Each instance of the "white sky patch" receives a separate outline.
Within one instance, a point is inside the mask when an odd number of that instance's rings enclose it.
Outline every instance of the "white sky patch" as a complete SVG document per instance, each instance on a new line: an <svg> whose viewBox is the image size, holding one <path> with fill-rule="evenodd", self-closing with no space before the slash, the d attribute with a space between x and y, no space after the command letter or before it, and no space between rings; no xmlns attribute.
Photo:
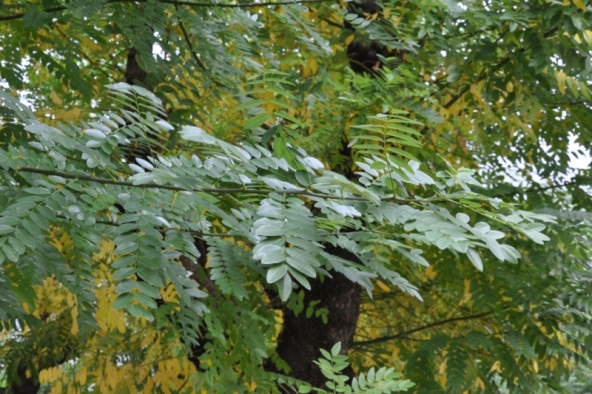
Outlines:
<svg viewBox="0 0 592 394"><path fill-rule="evenodd" d="M570 182L577 174L579 170L587 170L592 164L592 159L590 150L584 147L576 142L576 135L570 133L569 138L568 151L570 159L568 166L560 180L553 180L553 184L560 184ZM499 163L505 168L504 181L518 187L521 186L528 186L528 183L522 174L525 168L525 162L514 165L503 157L498 157ZM538 175L539 169L535 167L531 171L532 181L543 187L549 186L549 179L543 178ZM542 149L547 153L550 148L544 141L540 141Z"/></svg>
<svg viewBox="0 0 592 394"><path fill-rule="evenodd" d="M589 169L592 163L592 158L590 155L590 151L586 149L581 145L575 142L576 136L572 134L569 137L569 141L568 152L570 152L570 159L569 166L574 169ZM585 154L575 154L579 151Z"/></svg>
<svg viewBox="0 0 592 394"><path fill-rule="evenodd" d="M165 53L162 48L158 43L154 43L152 49L152 53L155 59L162 58L160 59L165 59Z"/></svg>

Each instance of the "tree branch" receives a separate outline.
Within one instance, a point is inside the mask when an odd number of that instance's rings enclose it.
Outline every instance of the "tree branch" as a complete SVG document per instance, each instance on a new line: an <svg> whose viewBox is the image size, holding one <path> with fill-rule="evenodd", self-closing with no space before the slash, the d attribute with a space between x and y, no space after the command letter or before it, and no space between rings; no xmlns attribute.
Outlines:
<svg viewBox="0 0 592 394"><path fill-rule="evenodd" d="M526 194L536 192L541 192L553 189L571 186L576 185L580 185L581 179L589 180L590 178L577 177L573 180L560 184L556 184L542 187L540 186L534 186L524 190L520 189L513 191L508 192L494 195L493 197L499 198L504 197L512 196L518 194Z"/></svg>
<svg viewBox="0 0 592 394"><path fill-rule="evenodd" d="M250 193L267 195L273 193L284 195L296 195L323 198L326 199L352 201L371 201L367 198L363 197L345 197L320 193L316 193L298 189L278 190L249 189L245 188L200 188L190 189L178 186L166 185L161 185L153 183L135 184L132 182L95 177L90 175L74 174L66 172L43 169L39 169L31 167L20 167L16 170L20 172L35 173L45 175L54 175L68 179L89 181L101 184L107 184L130 187L148 189L160 189L176 191L195 192L204 192L216 194L241 194ZM383 201L395 202L407 204L410 203L433 202L445 202L449 199L433 197L421 199L405 199L390 197L379 200Z"/></svg>
<svg viewBox="0 0 592 394"><path fill-rule="evenodd" d="M202 71L206 71L206 68L202 61L199 58L192 44L188 33L182 21L179 20L179 25L180 27L185 41L188 46L190 52L192 56L196 62L202 70ZM175 5L175 8L178 9L178 5Z"/></svg>
<svg viewBox="0 0 592 394"><path fill-rule="evenodd" d="M246 4L216 3L195 2L179 0L158 0L159 3L178 5L193 7L233 8L247 8L282 5L300 4L334 2L331 0L305 0L285 1L253 3ZM24 12L6 16L0 17L0 21L8 21L22 19L25 14ZM124 3L147 3L149 0L110 0L105 4ZM63 6L57 6L44 9L43 13L52 13L66 10L69 7Z"/></svg>
<svg viewBox="0 0 592 394"><path fill-rule="evenodd" d="M432 323L402 332L395 335L382 337L364 341L359 341L354 343L353 346L357 347L390 341L390 340L399 339L408 335L414 333L432 328L450 323L460 321L476 319L487 316L494 312L485 312L478 314L452 318Z"/></svg>
<svg viewBox="0 0 592 394"><path fill-rule="evenodd" d="M508 55L497 63L492 68L488 70L484 69L477 78L472 84L478 83L484 79L494 74L498 71L511 60L511 57ZM470 90L471 84L465 86L455 95L447 102L441 107L448 109L453 105L465 94ZM545 33L542 37L548 38L555 33L558 29L556 26ZM427 124L420 132L423 134L428 128ZM508 31L504 31L500 36L498 40L502 38ZM440 87L440 89L444 89L448 84L447 83ZM527 49L523 47L518 52L523 52Z"/></svg>

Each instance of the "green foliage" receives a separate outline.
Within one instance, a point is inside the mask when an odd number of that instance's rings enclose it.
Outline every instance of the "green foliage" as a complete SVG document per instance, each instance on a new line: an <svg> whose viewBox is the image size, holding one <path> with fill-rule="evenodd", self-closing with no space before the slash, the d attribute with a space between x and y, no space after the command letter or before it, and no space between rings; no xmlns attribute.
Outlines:
<svg viewBox="0 0 592 394"><path fill-rule="evenodd" d="M332 315L313 302L303 304L303 293L316 279L340 273L367 290L351 358L354 369L371 371L347 385L342 373L346 361L336 348L317 362L335 392L376 392L407 388L415 393L460 392L585 392L580 365L589 365L592 313L590 263L590 169L570 169L570 139L580 143L578 155L592 147L591 84L592 35L590 9L585 1L525 2L383 1L371 15L354 12L354 5L316 1L286 4L171 1L48 1L38 2L7 1L0 8L0 318L1 325L0 385L12 385L28 372L58 391L56 368L67 372L61 382L70 388L95 387L98 392L208 391L212 392L277 391L275 382L306 391L304 383L265 369L271 359L282 372L289 372L274 351L283 314L293 310L330 321ZM373 75L355 74L348 66L348 43L370 43L388 46L389 57ZM144 77L133 86L122 82L131 47ZM330 244L356 255L356 262L327 252ZM186 369L191 348L199 370ZM390 366L403 372L416 386L410 387ZM174 368L158 359L160 353L177 363Z"/></svg>
<svg viewBox="0 0 592 394"><path fill-rule="evenodd" d="M393 368L381 368L376 370L372 367L366 375L362 374L353 378L350 384L345 383L350 379L346 376L339 373L348 366L347 356L341 355L341 343L336 343L333 347L330 352L321 349L322 358L314 362L319 366L322 373L328 380L326 385L329 390L317 388L313 388L307 385L300 386L298 393L367 393L371 394L388 393L406 391L414 385L411 381L400 379L403 375L399 372L395 372Z"/></svg>
<svg viewBox="0 0 592 394"><path fill-rule="evenodd" d="M199 300L207 295L195 287L195 281L185 278L184 270L175 261L181 254L197 260L201 254L193 244L192 233L203 234L218 221L227 229L216 236L239 237L253 246L252 250L234 247L233 253L213 253L215 267L226 263L229 267L249 255L265 274L265 282L275 285L283 301L290 297L294 285L310 288L308 279L334 269L371 291L370 278L378 276L418 296L413 287L389 268L388 259L381 261L365 253L359 254L364 264L358 265L322 251L321 242L334 242L357 253L357 246L379 244L397 250L412 261L426 264L415 249L410 249L396 239L453 248L480 263L475 247L487 248L500 260L515 259L516 249L496 242L505 235L480 222L471 227L469 216L433 206L433 202L448 201L467 207L473 201L484 201L501 212L474 208L490 219L509 225L534 240L545 239L540 233L545 227L533 221L549 218L545 215L513 213L511 221L496 201L472 193L468 187L472 180L469 175L447 177L446 187L418 170L386 157L383 176L370 166L368 186L357 185L338 174L323 169L320 162L298 148L272 153L264 147L244 142L240 147L222 141L193 126L184 126L179 134L182 139L203 145L200 156L161 156L138 159L137 164L113 161L113 157L121 157L132 139L152 140L155 133L168 133L172 126L156 117L161 112L159 99L143 88L119 84L110 86L121 109L123 119L114 114L88 125L51 127L29 118L25 129L36 139L23 146L11 146L1 152L5 180L19 178L14 187L5 186L2 260L21 263L20 257L45 246L37 231L48 231L51 225L63 225L73 233L75 248L81 248L69 263L75 267L68 277L62 276L63 284L82 296L89 294L79 306L85 311L92 306L92 283L84 277L91 273L90 253L97 252L96 247L107 234L114 242L113 279L117 281L115 309L125 308L134 316L152 320L160 288L171 282L180 296L181 311L190 310L200 315L207 309ZM410 182L421 181L434 196L405 200L394 196L387 179L393 179L395 165ZM223 199L242 194L250 195L248 204L240 204L231 215L222 209ZM334 229L365 229L351 236L324 234L316 225L320 221L332 224ZM308 187L285 181L296 178L297 171L307 171L312 181ZM220 237L212 246L219 251L233 247ZM314 216L307 204L297 196L307 197L322 213ZM93 326L88 314L80 314L81 326ZM126 212L115 217L114 203L120 204ZM46 275L64 274L45 266ZM376 226L400 230L374 232ZM126 178L116 177L114 170L129 174ZM289 164L284 155L289 155L298 166ZM38 230L33 231L27 223L36 223ZM240 283L235 279L234 289L240 289ZM20 319L23 315L11 315L10 319ZM12 283L12 287L20 289L21 283ZM458 184L464 191L452 191ZM196 217L205 208L206 214ZM90 225L93 231L83 230Z"/></svg>

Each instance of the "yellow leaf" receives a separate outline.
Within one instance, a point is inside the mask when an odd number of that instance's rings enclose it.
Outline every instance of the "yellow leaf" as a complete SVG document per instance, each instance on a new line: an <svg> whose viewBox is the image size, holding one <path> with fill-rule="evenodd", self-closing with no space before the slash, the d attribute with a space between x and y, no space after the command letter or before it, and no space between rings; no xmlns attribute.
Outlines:
<svg viewBox="0 0 592 394"><path fill-rule="evenodd" d="M557 82L558 84L558 88L561 94L564 95L565 93L566 82L567 76L564 71L560 71L556 73Z"/></svg>
<svg viewBox="0 0 592 394"><path fill-rule="evenodd" d="M445 360L439 365L438 369L438 373L440 374L444 374L446 373L446 369L447 365L446 364L446 360Z"/></svg>
<svg viewBox="0 0 592 394"><path fill-rule="evenodd" d="M381 281L379 280L377 280L376 283L380 289L381 289L386 292L390 292L391 290L388 286Z"/></svg>
<svg viewBox="0 0 592 394"><path fill-rule="evenodd" d="M480 87L476 84L472 84L470 87L470 92L474 95L478 97L482 96L481 95L481 92Z"/></svg>
<svg viewBox="0 0 592 394"><path fill-rule="evenodd" d="M471 283L469 280L465 279L464 282L464 293L459 305L461 305L465 304L470 301L472 297L472 293L470 293L470 287Z"/></svg>
<svg viewBox="0 0 592 394"><path fill-rule="evenodd" d="M585 30L582 34L585 41L590 45L592 45L592 31L590 30Z"/></svg>
<svg viewBox="0 0 592 394"><path fill-rule="evenodd" d="M58 94L54 91L53 90L50 94L50 98L54 105L62 107L61 106L63 103L63 101Z"/></svg>
<svg viewBox="0 0 592 394"><path fill-rule="evenodd" d="M433 270L433 265L430 265L425 271L426 276L431 280L434 280L436 276L436 273L434 269Z"/></svg>
<svg viewBox="0 0 592 394"><path fill-rule="evenodd" d="M501 364L499 360L492 365L490 371L495 372L493 371L500 373L502 372L501 368Z"/></svg>
<svg viewBox="0 0 592 394"><path fill-rule="evenodd" d="M579 96L578 81L576 80L572 77L567 77L567 84L574 98L576 98Z"/></svg>
<svg viewBox="0 0 592 394"><path fill-rule="evenodd" d="M87 378L87 371L86 367L82 366L78 374L77 379L80 383L81 385L85 385Z"/></svg>
<svg viewBox="0 0 592 394"><path fill-rule="evenodd" d="M401 349L398 347L394 347L392 351L391 356L393 359L398 359Z"/></svg>
<svg viewBox="0 0 592 394"><path fill-rule="evenodd" d="M574 4L575 5L579 8L584 11L586 11L586 5L580 0L572 0Z"/></svg>
<svg viewBox="0 0 592 394"><path fill-rule="evenodd" d="M354 35L353 34L349 36L345 39L345 44L346 46L352 43L354 39Z"/></svg>
<svg viewBox="0 0 592 394"><path fill-rule="evenodd" d="M67 122L70 121L76 122L77 121L81 118L82 112L79 108L73 108L67 110L61 111L63 110L58 110L54 111L57 119Z"/></svg>
<svg viewBox="0 0 592 394"><path fill-rule="evenodd" d="M514 88L512 82L508 82L506 86L507 93L508 92L510 93L513 92Z"/></svg>
<svg viewBox="0 0 592 394"><path fill-rule="evenodd" d="M580 88L582 93L588 100L592 99L592 96L591 96L589 91L587 87L585 82L580 82Z"/></svg>
<svg viewBox="0 0 592 394"><path fill-rule="evenodd" d="M483 381L480 377L476 377L478 378L475 381L475 386L481 389L481 390L485 390L485 385Z"/></svg>
<svg viewBox="0 0 592 394"><path fill-rule="evenodd" d="M110 363L108 363L105 369L105 375L108 386L113 390L117 387L117 382L118 378L117 369Z"/></svg>
<svg viewBox="0 0 592 394"><path fill-rule="evenodd" d="M62 393L63 389L62 386L62 382L63 381L59 380L52 385L52 389L51 394L55 394Z"/></svg>
<svg viewBox="0 0 592 394"><path fill-rule="evenodd" d="M51 381L51 376L48 369L44 369L40 371L39 376L39 383L47 383Z"/></svg>
<svg viewBox="0 0 592 394"><path fill-rule="evenodd" d="M125 332L126 328L125 323L125 319L123 315L122 313L117 321L117 326L116 326L118 331L123 334Z"/></svg>
<svg viewBox="0 0 592 394"><path fill-rule="evenodd" d="M318 63L314 57L309 57L307 61L307 67L310 68L312 74L314 74L317 72L318 68Z"/></svg>
<svg viewBox="0 0 592 394"><path fill-rule="evenodd" d="M79 332L79 328L77 320L78 311L76 306L71 309L72 321L72 326L70 331L72 335L77 335Z"/></svg>
<svg viewBox="0 0 592 394"><path fill-rule="evenodd" d="M575 34L573 37L575 41L579 44L582 42L579 36L579 34Z"/></svg>

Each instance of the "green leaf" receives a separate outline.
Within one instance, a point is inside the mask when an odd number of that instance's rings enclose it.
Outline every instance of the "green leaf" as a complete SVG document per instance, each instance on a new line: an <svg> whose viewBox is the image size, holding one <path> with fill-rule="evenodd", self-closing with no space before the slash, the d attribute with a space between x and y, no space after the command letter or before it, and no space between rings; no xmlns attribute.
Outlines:
<svg viewBox="0 0 592 394"><path fill-rule="evenodd" d="M275 223L272 223L258 227L255 233L260 236L280 236L284 234L284 230L283 227L279 221Z"/></svg>
<svg viewBox="0 0 592 394"><path fill-rule="evenodd" d="M154 287L144 282L139 281L137 282L136 283L136 287L144 294L145 294L154 299L160 299L161 297L158 287Z"/></svg>
<svg viewBox="0 0 592 394"><path fill-rule="evenodd" d="M121 268L127 267L135 263L137 259L137 255L124 255L126 256L121 256L116 259L112 264L111 267L116 269Z"/></svg>
<svg viewBox="0 0 592 394"><path fill-rule="evenodd" d="M337 342L332 348L331 351L331 356L335 357L339 355L341 351L341 342Z"/></svg>
<svg viewBox="0 0 592 394"><path fill-rule="evenodd" d="M0 225L12 226L16 226L20 224L22 220L17 217L13 216L2 216L4 217L0 217Z"/></svg>
<svg viewBox="0 0 592 394"><path fill-rule="evenodd" d="M286 273L287 273L288 269L288 268L285 264L281 264L270 268L267 272L266 279L269 284L274 283L283 278Z"/></svg>
<svg viewBox="0 0 592 394"><path fill-rule="evenodd" d="M253 99L255 100L250 100L243 103L234 108L235 111L238 111L258 106L266 102L265 100L261 99Z"/></svg>
<svg viewBox="0 0 592 394"><path fill-rule="evenodd" d="M14 227L2 224L0 224L0 235L4 235L12 233L14 231Z"/></svg>
<svg viewBox="0 0 592 394"><path fill-rule="evenodd" d="M10 246L8 244L4 244L3 246L2 244L2 250L4 254L9 260L13 262L17 262L19 258L19 254Z"/></svg>
<svg viewBox="0 0 592 394"><path fill-rule="evenodd" d="M469 259L476 269L480 271L483 271L483 264L480 256L474 249L470 248L466 252Z"/></svg>
<svg viewBox="0 0 592 394"><path fill-rule="evenodd" d="M185 139L185 140L197 142L209 145L216 143L217 139L198 127L192 126L183 126L180 133L181 138Z"/></svg>
<svg viewBox="0 0 592 394"><path fill-rule="evenodd" d="M37 246L37 242L35 238L30 234L23 230L19 228L15 230L15 237L18 239L29 248L33 249Z"/></svg>
<svg viewBox="0 0 592 394"><path fill-rule="evenodd" d="M135 274L136 270L134 267L126 267L118 270L113 274L113 280L119 281L124 279L131 275Z"/></svg>
<svg viewBox="0 0 592 394"><path fill-rule="evenodd" d="M131 293L129 294L133 294L133 298L142 304L150 308L155 309L157 308L157 303L150 297L142 293L135 292L137 293Z"/></svg>
<svg viewBox="0 0 592 394"><path fill-rule="evenodd" d="M141 267L137 267L137 275L148 283L156 287L162 287L164 284L161 279L157 274L155 271Z"/></svg>
<svg viewBox="0 0 592 394"><path fill-rule="evenodd" d="M137 282L128 280L126 281L120 282L116 287L115 291L119 294L128 293L133 289L136 287Z"/></svg>
<svg viewBox="0 0 592 394"><path fill-rule="evenodd" d="M267 130L261 138L261 144L263 145L267 145L267 144L274 136L277 132L279 130L279 126L278 125L274 125Z"/></svg>
<svg viewBox="0 0 592 394"><path fill-rule="evenodd" d="M301 185L306 186L310 186L312 183L312 178L310 173L306 171L302 170L298 170L295 174L296 179Z"/></svg>
<svg viewBox="0 0 592 394"><path fill-rule="evenodd" d="M261 126L264 123L268 121L271 117L268 112L262 112L247 121L244 126L245 129L250 129Z"/></svg>
<svg viewBox="0 0 592 394"><path fill-rule="evenodd" d="M185 289L185 292L192 297L197 298L203 298L207 297L207 293L204 292L196 288L187 288L189 289Z"/></svg>
<svg viewBox="0 0 592 394"><path fill-rule="evenodd" d="M154 316L144 308L140 306L136 305L130 305L126 308L130 313L131 314L136 317L142 317L149 321L153 321L154 320Z"/></svg>
<svg viewBox="0 0 592 394"><path fill-rule="evenodd" d="M293 116L291 115L290 115L284 111L275 111L274 114L287 120L289 120L295 124L299 125L301 124L299 120Z"/></svg>
<svg viewBox="0 0 592 394"><path fill-rule="evenodd" d="M30 188L24 188L23 190L31 194L38 195L47 195L51 193L49 189L37 187L32 187Z"/></svg>
<svg viewBox="0 0 592 394"><path fill-rule="evenodd" d="M135 242L127 242L117 246L114 251L114 254L126 254L134 252L138 249L138 244Z"/></svg>
<svg viewBox="0 0 592 394"><path fill-rule="evenodd" d="M116 299L113 304L113 309L116 310L122 309L128 307L133 299L133 295L130 293L126 293L124 294L120 294Z"/></svg>
<svg viewBox="0 0 592 394"><path fill-rule="evenodd" d="M284 302L287 301L292 291L292 280L290 276L291 275L284 275L282 280L276 282L278 287L280 297Z"/></svg>

